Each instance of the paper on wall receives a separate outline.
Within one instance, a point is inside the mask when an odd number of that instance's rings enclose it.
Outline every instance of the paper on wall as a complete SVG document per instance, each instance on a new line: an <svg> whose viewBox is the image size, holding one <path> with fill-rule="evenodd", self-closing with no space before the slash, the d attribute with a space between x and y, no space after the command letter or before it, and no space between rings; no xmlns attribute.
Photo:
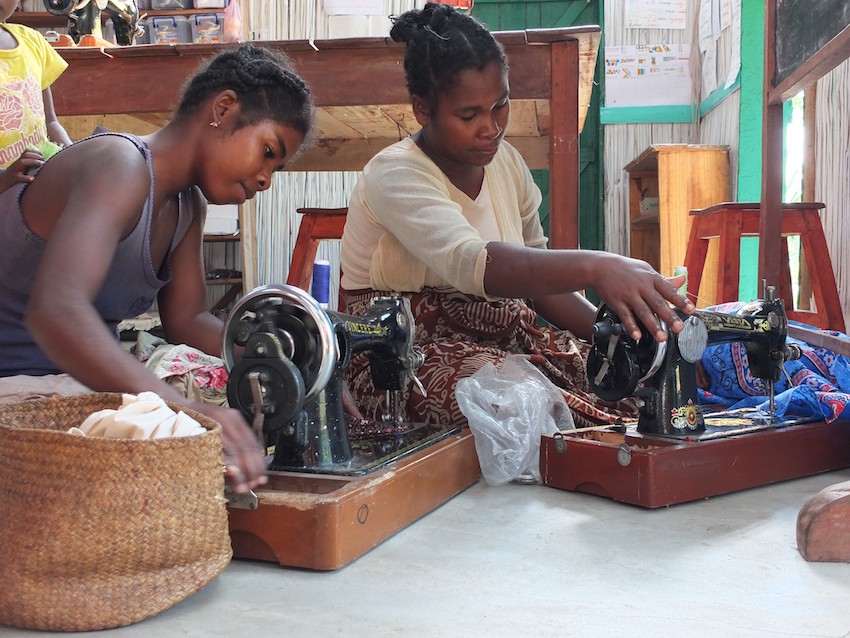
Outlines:
<svg viewBox="0 0 850 638"><path fill-rule="evenodd" d="M732 40L732 49L730 61L730 66L724 86L727 89L733 85L739 74L741 66L741 0L730 0L731 20L732 30L731 34Z"/></svg>
<svg viewBox="0 0 850 638"><path fill-rule="evenodd" d="M686 29L686 0L626 0L625 11L625 28L654 29Z"/></svg>
<svg viewBox="0 0 850 638"><path fill-rule="evenodd" d="M606 73L605 77L606 103L607 107L685 105L690 104L692 100L692 81L689 62L690 46L686 44L654 44L605 47Z"/></svg>
<svg viewBox="0 0 850 638"><path fill-rule="evenodd" d="M720 29L724 30L732 25L732 0L720 0Z"/></svg>

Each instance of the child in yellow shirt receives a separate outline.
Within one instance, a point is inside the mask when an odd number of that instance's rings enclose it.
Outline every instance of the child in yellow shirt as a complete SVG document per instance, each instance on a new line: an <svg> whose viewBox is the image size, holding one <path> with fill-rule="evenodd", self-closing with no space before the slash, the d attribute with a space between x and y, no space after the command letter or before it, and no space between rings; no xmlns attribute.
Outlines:
<svg viewBox="0 0 850 638"><path fill-rule="evenodd" d="M0 168L0 193L16 183L31 181L32 177L26 173L44 162L42 151L48 141L63 146L72 142L56 116L50 86L67 67L66 63L40 33L23 25L6 22L18 7L19 0L0 0Z"/></svg>

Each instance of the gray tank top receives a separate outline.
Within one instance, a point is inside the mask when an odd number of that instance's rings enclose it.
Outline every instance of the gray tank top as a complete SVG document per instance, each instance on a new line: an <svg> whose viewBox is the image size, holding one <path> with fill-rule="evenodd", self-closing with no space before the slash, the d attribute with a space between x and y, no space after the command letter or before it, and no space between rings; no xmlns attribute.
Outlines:
<svg viewBox="0 0 850 638"><path fill-rule="evenodd" d="M23 184L0 193L0 377L22 374L37 376L61 372L36 344L22 322L46 241L30 230L23 218L20 201L27 185ZM106 324L117 334L117 326L120 321L134 317L150 309L160 289L172 280L171 253L184 237L193 219L190 191L181 192L179 199L177 227L164 263L159 272L154 270L150 249L154 177L150 150L142 140L132 135L116 133L102 133L122 137L132 142L145 157L150 177L150 191L136 226L120 242L103 285L93 303ZM80 326L79 338L85 339L84 327Z"/></svg>

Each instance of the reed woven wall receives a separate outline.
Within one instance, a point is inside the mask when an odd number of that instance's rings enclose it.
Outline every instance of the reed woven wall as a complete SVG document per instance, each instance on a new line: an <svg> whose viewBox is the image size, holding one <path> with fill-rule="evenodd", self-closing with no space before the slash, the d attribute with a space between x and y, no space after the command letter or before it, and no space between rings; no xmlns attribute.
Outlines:
<svg viewBox="0 0 850 638"><path fill-rule="evenodd" d="M850 147L850 61L846 61L817 82L815 141L815 173L814 200L826 204L821 216L822 223L834 269L845 322L850 316L850 253L847 248L850 243L850 224L846 223L850 211L850 157L847 152Z"/></svg>

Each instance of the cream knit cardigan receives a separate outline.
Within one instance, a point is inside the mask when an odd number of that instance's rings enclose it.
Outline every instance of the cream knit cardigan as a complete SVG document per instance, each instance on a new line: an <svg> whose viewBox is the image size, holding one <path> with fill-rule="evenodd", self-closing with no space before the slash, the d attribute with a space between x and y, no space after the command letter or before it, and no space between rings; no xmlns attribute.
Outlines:
<svg viewBox="0 0 850 638"><path fill-rule="evenodd" d="M349 291L368 288L401 292L417 292L426 287L454 289L493 300L484 290L484 275L487 259L486 243L464 217L460 199L467 196L450 185L448 179L435 164L409 137L379 152L366 166L351 196L341 250L342 287ZM494 159L485 169L495 216L502 242L545 248L547 241L539 221L538 210L542 197L519 151L503 141Z"/></svg>

